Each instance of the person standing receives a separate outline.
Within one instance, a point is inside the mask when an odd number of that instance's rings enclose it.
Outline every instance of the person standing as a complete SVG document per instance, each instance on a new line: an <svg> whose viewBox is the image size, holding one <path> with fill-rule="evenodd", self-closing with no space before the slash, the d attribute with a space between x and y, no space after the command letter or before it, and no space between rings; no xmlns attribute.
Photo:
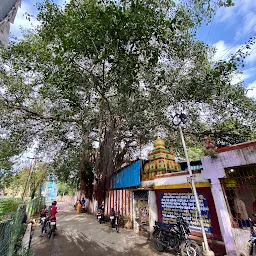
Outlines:
<svg viewBox="0 0 256 256"><path fill-rule="evenodd" d="M77 206L77 212L80 213L81 211L81 209L82 205L80 199L79 202Z"/></svg>
<svg viewBox="0 0 256 256"><path fill-rule="evenodd" d="M236 197L234 199L234 209L236 213L236 217L238 224L239 227L244 228L242 227L247 227L249 226L248 219L249 217L247 211L246 206L244 202L241 198L236 195Z"/></svg>
<svg viewBox="0 0 256 256"><path fill-rule="evenodd" d="M82 206L82 212L85 213L85 205L86 201L84 197L81 202Z"/></svg>

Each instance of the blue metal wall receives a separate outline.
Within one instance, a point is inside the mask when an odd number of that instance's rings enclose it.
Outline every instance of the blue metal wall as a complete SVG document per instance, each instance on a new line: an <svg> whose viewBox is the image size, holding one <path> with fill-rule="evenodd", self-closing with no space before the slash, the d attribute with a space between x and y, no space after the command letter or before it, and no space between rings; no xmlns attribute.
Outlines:
<svg viewBox="0 0 256 256"><path fill-rule="evenodd" d="M125 167L120 171L112 176L111 189L119 189L123 188L139 186L140 184L141 169L141 164L140 160L138 160L136 161L130 165Z"/></svg>

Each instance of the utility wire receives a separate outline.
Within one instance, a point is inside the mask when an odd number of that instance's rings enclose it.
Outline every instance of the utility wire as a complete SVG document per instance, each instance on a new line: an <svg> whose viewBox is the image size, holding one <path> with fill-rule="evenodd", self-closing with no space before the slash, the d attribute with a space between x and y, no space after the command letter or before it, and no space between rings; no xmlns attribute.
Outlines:
<svg viewBox="0 0 256 256"><path fill-rule="evenodd" d="M240 38L236 40L237 41L233 44L231 46L221 57L220 59L221 59L233 48L236 44L236 42L237 42L247 35L249 33L250 33L252 29L256 26L256 23L246 32L247 33L241 36L240 37Z"/></svg>
<svg viewBox="0 0 256 256"><path fill-rule="evenodd" d="M206 44L208 39L208 38L212 28L212 24L213 26L215 16L216 16L216 13L215 14L213 17L213 19L211 21L210 26L208 31L207 36L205 40ZM215 13L216 11L216 10L215 8Z"/></svg>

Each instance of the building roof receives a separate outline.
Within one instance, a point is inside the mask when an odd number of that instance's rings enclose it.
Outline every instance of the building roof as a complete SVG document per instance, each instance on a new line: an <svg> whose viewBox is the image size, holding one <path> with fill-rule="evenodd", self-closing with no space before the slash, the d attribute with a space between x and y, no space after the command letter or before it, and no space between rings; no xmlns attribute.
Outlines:
<svg viewBox="0 0 256 256"><path fill-rule="evenodd" d="M249 141L251 142L247 142L234 145L224 147L220 148L218 148L214 151L217 153L225 152L235 150L249 147L254 146L256 146L256 141Z"/></svg>
<svg viewBox="0 0 256 256"><path fill-rule="evenodd" d="M10 30L10 23L14 23L14 20L16 16L18 9L21 5L21 0L0 0L0 47L7 47Z"/></svg>
<svg viewBox="0 0 256 256"><path fill-rule="evenodd" d="M11 10L12 8L18 0L1 0L0 3L0 21L4 20L8 14Z"/></svg>

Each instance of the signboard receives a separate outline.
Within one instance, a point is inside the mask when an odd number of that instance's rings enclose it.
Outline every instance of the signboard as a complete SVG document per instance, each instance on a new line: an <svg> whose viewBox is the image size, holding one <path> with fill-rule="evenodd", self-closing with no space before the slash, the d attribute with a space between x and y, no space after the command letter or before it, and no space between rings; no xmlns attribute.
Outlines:
<svg viewBox="0 0 256 256"><path fill-rule="evenodd" d="M162 217L162 222L166 224L172 223L176 216L180 215L189 222L189 226L191 231L201 232L200 221L199 223L198 217L195 199L194 195L191 193L172 193L164 192L166 193L161 193L160 198L161 209ZM209 209L207 201L203 194L198 193L200 206L201 208L201 213L203 220L206 233L213 234L212 224L211 222Z"/></svg>

